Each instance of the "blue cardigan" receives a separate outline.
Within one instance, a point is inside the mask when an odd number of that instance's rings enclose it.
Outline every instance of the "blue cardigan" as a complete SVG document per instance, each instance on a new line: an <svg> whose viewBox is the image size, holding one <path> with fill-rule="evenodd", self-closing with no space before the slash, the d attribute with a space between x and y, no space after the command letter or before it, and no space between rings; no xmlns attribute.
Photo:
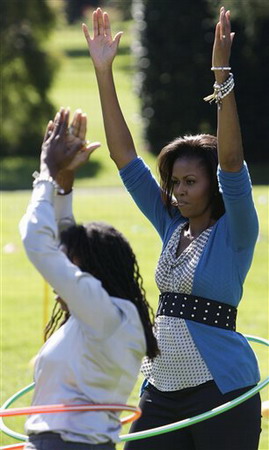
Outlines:
<svg viewBox="0 0 269 450"><path fill-rule="evenodd" d="M225 172L219 168L218 173L219 189L223 196L226 213L215 223L194 275L192 294L230 304L237 307L241 299L243 291L243 283L250 267L258 232L258 221L252 198L251 180L245 163L239 172ZM205 361L215 381L222 393L256 384L260 377L257 361L254 353L247 341L240 333L186 320L188 328L196 345ZM155 227L162 240L164 249L176 227L185 220L178 209L174 208L170 217L161 199L161 191L159 185L141 158L137 157L119 171L123 182L139 208Z"/></svg>

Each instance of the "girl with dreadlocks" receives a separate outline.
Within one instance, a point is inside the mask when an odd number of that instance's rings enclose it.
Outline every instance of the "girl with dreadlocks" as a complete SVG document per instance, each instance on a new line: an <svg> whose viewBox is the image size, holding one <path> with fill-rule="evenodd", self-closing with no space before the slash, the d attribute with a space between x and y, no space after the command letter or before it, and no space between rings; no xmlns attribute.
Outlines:
<svg viewBox="0 0 269 450"><path fill-rule="evenodd" d="M57 294L57 305L45 332L46 342L38 354L35 366L35 390L32 405L46 404L125 403L135 383L143 356L154 357L158 351L148 307L136 258L127 240L112 226L97 222L83 226L74 224L71 207L72 187L74 176L74 169L87 159L90 153L100 145L96 143L83 148L86 129L86 116L77 111L68 133L69 111L63 109L57 114L54 122L49 123L41 151L40 173L35 180L32 198L20 225L21 236L29 259L50 284ZM115 448L120 428L119 414L105 411L61 414L37 414L30 416L26 422L26 430L30 440L24 447L28 450L79 450L111 450ZM54 195L60 185L62 195ZM60 231L60 247L57 237Z"/></svg>

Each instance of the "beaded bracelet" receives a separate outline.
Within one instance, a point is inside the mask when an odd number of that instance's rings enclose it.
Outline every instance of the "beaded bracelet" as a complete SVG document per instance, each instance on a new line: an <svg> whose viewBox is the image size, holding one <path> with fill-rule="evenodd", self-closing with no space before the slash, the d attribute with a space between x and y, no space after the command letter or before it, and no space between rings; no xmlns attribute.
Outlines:
<svg viewBox="0 0 269 450"><path fill-rule="evenodd" d="M51 183L58 194L64 194L65 192L58 184L50 175L43 175L36 171L32 174L32 175L34 179L33 183L33 187L34 187L40 182L45 181Z"/></svg>
<svg viewBox="0 0 269 450"><path fill-rule="evenodd" d="M211 67L211 71L227 71L225 70L229 71L228 70L230 71L231 69L231 67L221 66L217 67L219 66L216 67L215 66Z"/></svg>
<svg viewBox="0 0 269 450"><path fill-rule="evenodd" d="M234 74L230 73L228 79L224 82L220 84L216 82L215 82L213 86L214 90L213 94L210 95L204 98L204 101L209 101L211 104L214 100L218 107L219 111L221 108L222 103L222 99L230 93L233 89L235 85L233 75Z"/></svg>

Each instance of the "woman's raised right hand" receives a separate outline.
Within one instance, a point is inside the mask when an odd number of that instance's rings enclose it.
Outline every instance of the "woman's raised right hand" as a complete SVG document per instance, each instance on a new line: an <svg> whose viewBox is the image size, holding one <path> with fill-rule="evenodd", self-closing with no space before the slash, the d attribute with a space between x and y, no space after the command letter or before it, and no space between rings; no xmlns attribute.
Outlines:
<svg viewBox="0 0 269 450"><path fill-rule="evenodd" d="M94 66L96 70L105 70L111 66L117 52L117 50L122 33L121 31L117 33L113 39L112 36L108 13L102 11L101 8L97 8L93 13L93 37L91 38L87 25L83 23L82 28L88 44L89 50Z"/></svg>

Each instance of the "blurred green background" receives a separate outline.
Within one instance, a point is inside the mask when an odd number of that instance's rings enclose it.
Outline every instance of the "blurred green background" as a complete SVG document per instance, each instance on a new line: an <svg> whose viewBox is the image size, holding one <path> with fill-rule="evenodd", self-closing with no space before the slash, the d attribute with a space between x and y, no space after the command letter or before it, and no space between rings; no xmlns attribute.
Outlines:
<svg viewBox="0 0 269 450"><path fill-rule="evenodd" d="M31 184L31 173L38 161L38 154L46 124L60 106L80 107L88 113L90 124L89 132L94 134L93 138L105 142L93 69L80 28L82 20L91 25L92 6L100 5L110 10L114 31L124 30L124 34L115 63L116 81L124 111L139 148L144 149L149 156L158 154L163 144L179 135L203 132L215 133L216 123L216 113L214 105L210 106L201 99L212 90L213 76L210 70L211 56L215 22L221 4L219 0L184 0L180 2L173 0L44 0L2 0L0 21L1 29L1 140L0 144L1 166L1 190L29 188ZM269 92L266 88L269 77L269 2L265 0L227 0L224 6L232 8L232 26L236 33L231 59L236 81L236 94L242 129L246 158L252 169L252 177L255 184L267 184L269 170L269 116L268 112ZM114 176L110 176L109 166L106 159L98 156L91 168L81 172L80 179L95 175L95 183L115 184Z"/></svg>
<svg viewBox="0 0 269 450"><path fill-rule="evenodd" d="M1 58L2 79L1 138L1 298L0 310L1 318L0 362L1 402L32 380L32 358L41 346L44 321L45 284L28 262L21 245L17 228L29 200L33 171L37 169L41 143L46 124L60 106L70 106L72 112L79 107L88 114L88 139L101 141L102 147L95 152L90 162L78 174L75 185L74 211L78 222L100 219L112 223L129 238L138 257L149 301L156 308L158 294L154 279L154 271L160 249L160 242L152 227L137 210L123 188L114 165L108 156L103 128L95 75L80 24L83 20L91 26L91 7L87 1L41 0L2 0L0 17L2 49ZM156 25L156 34L160 36L160 21L171 14L175 20L178 16L178 4L192 15L208 10L209 23L203 15L206 52L206 58L201 60L199 51L191 72L199 75L192 80L200 90L199 94L181 78L182 111L177 110L178 134L189 131L180 129L182 115L188 117L190 130L194 133L215 125L215 108L203 105L202 96L210 93L213 82L210 66L213 20L220 5L219 1L202 1L188 2L124 0L100 2L96 0L91 4L103 6L109 11L114 32L124 31L118 55L114 63L115 79L120 101L139 153L155 172L156 164L154 146L156 120L160 120L158 107L152 117L146 101L159 102L154 96L162 88L169 100L167 77L158 75L158 69L177 74L177 69L170 68L168 56L163 49L165 39L156 42L160 50L155 52L162 62L152 61L151 66L156 67L155 77L160 84L154 85L152 94L141 85L141 79L153 77L139 52L144 52L145 39L150 39L146 32ZM237 29L241 31L246 41L241 51L238 44L235 76L239 78L240 118L247 109L245 133L253 133L247 142L263 142L248 151L247 157L254 183L254 195L260 222L260 234L252 267L247 279L239 315L239 331L268 338L268 144L269 120L267 110L269 92L262 87L269 60L268 46L263 29L268 26L269 4L266 0L235 0L225 2L225 6L231 7ZM268 350L254 345L261 367L262 377L268 376ZM260 450L268 450L268 422L264 419ZM23 431L23 418L13 418L6 422L17 431ZM196 49L196 34L188 29L189 39L184 48ZM137 404L141 376L128 402ZM161 123L159 129L165 129L170 139L175 136L168 125ZM0 442L3 446L14 441L1 433ZM243 58L250 60L251 70L239 66ZM197 97L197 103L188 108L190 96ZM198 123L196 107L206 119ZM17 405L29 404L30 398L24 398ZM53 303L53 295L49 292L49 312ZM268 388L262 392L263 400L268 399ZM174 108L170 100L163 108ZM190 74L182 68L182 77ZM249 116L253 116L253 124L249 125ZM160 141L166 137L157 135ZM127 433L128 425L122 432Z"/></svg>

